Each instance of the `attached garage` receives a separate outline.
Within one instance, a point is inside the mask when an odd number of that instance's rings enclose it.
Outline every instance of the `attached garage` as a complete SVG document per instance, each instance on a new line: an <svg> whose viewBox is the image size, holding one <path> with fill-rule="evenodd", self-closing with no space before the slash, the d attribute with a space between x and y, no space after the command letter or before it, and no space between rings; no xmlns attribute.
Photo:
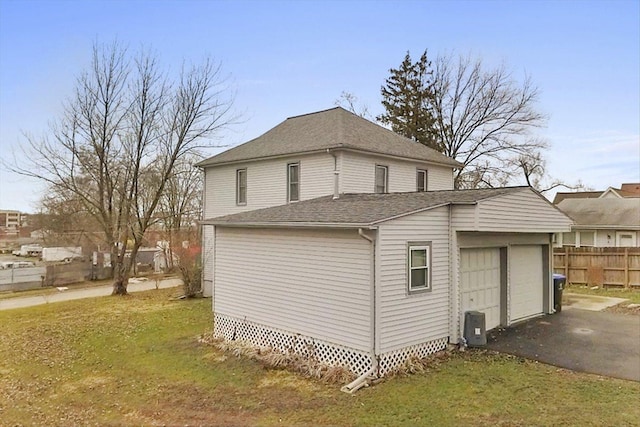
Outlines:
<svg viewBox="0 0 640 427"><path fill-rule="evenodd" d="M509 255L509 261L510 269L509 273L510 307L510 321L514 322L544 313L543 298L544 300L544 286L546 281L543 278L543 255L542 246L538 245L515 245L510 248Z"/></svg>
<svg viewBox="0 0 640 427"><path fill-rule="evenodd" d="M479 311L485 313L486 329L492 329L501 325L501 271L500 248L474 248L460 250L460 269L461 315L468 311Z"/></svg>
<svg viewBox="0 0 640 427"><path fill-rule="evenodd" d="M460 324L463 328L464 313L468 311L478 311L485 314L486 329L490 330L500 326L507 326L522 320L545 313L545 300L548 294L546 287L548 283L546 276L549 270L545 268L544 256L548 253L548 236L540 235L505 235L501 240L494 234L491 239L497 247L467 248L460 248ZM461 242L468 242L469 238L462 235ZM521 244L525 242L537 242L541 244Z"/></svg>

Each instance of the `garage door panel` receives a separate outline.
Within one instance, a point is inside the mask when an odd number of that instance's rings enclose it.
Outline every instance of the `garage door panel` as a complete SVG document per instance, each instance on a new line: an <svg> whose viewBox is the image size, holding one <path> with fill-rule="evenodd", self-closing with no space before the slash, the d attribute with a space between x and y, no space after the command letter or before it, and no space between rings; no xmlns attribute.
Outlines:
<svg viewBox="0 0 640 427"><path fill-rule="evenodd" d="M543 274L542 247L538 245L530 246L512 246L510 252L510 320L515 321L543 313Z"/></svg>
<svg viewBox="0 0 640 427"><path fill-rule="evenodd" d="M465 312L473 310L485 313L486 329L492 329L500 325L500 253L498 248L482 248L478 249L461 249L460 256L461 300L461 316L463 317Z"/></svg>

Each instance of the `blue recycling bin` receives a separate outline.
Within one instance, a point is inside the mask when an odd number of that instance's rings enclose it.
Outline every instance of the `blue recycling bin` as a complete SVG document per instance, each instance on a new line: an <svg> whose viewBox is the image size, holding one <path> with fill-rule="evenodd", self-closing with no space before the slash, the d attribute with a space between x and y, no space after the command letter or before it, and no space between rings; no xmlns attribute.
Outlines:
<svg viewBox="0 0 640 427"><path fill-rule="evenodd" d="M562 296L564 287L566 283L566 276L561 274L553 273L554 291L554 309L556 313L561 312L562 308Z"/></svg>

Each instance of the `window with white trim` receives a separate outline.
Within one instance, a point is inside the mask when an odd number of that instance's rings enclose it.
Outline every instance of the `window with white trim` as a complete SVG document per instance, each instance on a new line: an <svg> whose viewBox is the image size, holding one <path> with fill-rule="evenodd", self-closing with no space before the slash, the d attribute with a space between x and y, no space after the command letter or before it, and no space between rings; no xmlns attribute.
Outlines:
<svg viewBox="0 0 640 427"><path fill-rule="evenodd" d="M291 163L287 165L287 202L294 202L299 200L299 179L300 167L299 163Z"/></svg>
<svg viewBox="0 0 640 427"><path fill-rule="evenodd" d="M236 203L239 205L246 205L247 201L247 169L238 169L236 172Z"/></svg>
<svg viewBox="0 0 640 427"><path fill-rule="evenodd" d="M595 246L595 232L593 231L580 231L579 234L579 246L582 247L591 247Z"/></svg>
<svg viewBox="0 0 640 427"><path fill-rule="evenodd" d="M408 264L407 269L408 291L410 294L416 292L431 291L431 242L409 242L408 247Z"/></svg>
<svg viewBox="0 0 640 427"><path fill-rule="evenodd" d="M575 247L576 245L576 233L574 232L564 232L566 233L562 233L562 245L565 246L570 246Z"/></svg>
<svg viewBox="0 0 640 427"><path fill-rule="evenodd" d="M383 165L375 165L375 193L388 193L388 167Z"/></svg>
<svg viewBox="0 0 640 427"><path fill-rule="evenodd" d="M416 191L419 192L426 192L427 190L427 171L422 169L417 169L416 172Z"/></svg>

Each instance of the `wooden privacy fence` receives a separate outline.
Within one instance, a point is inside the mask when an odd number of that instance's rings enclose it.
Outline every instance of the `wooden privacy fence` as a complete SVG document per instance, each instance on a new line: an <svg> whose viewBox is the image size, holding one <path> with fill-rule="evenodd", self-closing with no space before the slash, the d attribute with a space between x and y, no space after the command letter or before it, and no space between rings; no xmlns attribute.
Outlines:
<svg viewBox="0 0 640 427"><path fill-rule="evenodd" d="M570 247L554 248L553 264L555 273L566 275L568 284L577 284L595 286L633 288L640 289L640 248L617 248L613 247L599 248L584 247L578 248Z"/></svg>

